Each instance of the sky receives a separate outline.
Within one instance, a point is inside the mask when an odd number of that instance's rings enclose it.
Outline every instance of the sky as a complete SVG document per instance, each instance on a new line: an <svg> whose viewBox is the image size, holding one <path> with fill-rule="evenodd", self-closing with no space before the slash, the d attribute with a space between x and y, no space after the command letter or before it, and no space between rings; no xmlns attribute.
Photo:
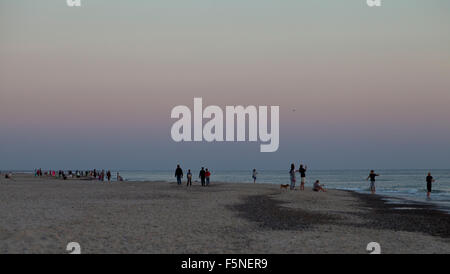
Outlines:
<svg viewBox="0 0 450 274"><path fill-rule="evenodd" d="M364 0L337 1L333 0L280 1L258 0L182 0L158 1L81 0L82 7L68 7L64 0L1 0L0 8L0 170L41 168L50 169L77 169L98 168L128 170L153 170L170 169L179 162L186 167L208 166L212 169L288 169L291 163L306 163L311 169L450 168L450 0L382 0L382 7L368 7ZM260 153L260 142L217 143L172 141L170 130L175 120L170 117L172 107L184 104L193 109L193 97L203 97L203 105L218 105L224 109L228 105L280 106L280 146L276 153Z"/></svg>

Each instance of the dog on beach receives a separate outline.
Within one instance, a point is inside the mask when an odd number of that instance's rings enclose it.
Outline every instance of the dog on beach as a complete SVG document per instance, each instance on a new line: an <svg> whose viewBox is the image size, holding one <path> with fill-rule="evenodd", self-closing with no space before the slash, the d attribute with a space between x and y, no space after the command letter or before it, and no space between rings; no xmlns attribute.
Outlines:
<svg viewBox="0 0 450 274"><path fill-rule="evenodd" d="M287 190L289 186L289 184L281 184L280 187L280 189L286 189Z"/></svg>

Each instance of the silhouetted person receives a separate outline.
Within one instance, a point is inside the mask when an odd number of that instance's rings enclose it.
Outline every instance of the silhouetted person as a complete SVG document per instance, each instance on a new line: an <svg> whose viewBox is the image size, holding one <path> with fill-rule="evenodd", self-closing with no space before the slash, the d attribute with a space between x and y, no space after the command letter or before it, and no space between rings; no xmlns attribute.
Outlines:
<svg viewBox="0 0 450 274"><path fill-rule="evenodd" d="M373 171L375 170L371 170L369 175L366 180L369 180L370 178L370 190L372 194L375 194L376 190L375 184L376 178L376 177L380 175L378 174L377 174Z"/></svg>
<svg viewBox="0 0 450 274"><path fill-rule="evenodd" d="M304 190L304 186L306 181L306 174L307 168L306 164L304 168L302 164L301 164L298 171L300 173L301 181L300 190Z"/></svg>
<svg viewBox="0 0 450 274"><path fill-rule="evenodd" d="M183 176L183 172L181 168L180 169L180 165L177 165L177 167L175 171L175 176L177 179L177 184L180 185L181 185L182 181L181 183L181 179Z"/></svg>
<svg viewBox="0 0 450 274"><path fill-rule="evenodd" d="M291 168L289 172L290 176L290 190L294 190L295 188L296 179L295 168L294 164L291 164Z"/></svg>
<svg viewBox="0 0 450 274"><path fill-rule="evenodd" d="M206 173L204 169L204 167L202 167L200 172L199 173L199 177L201 180L201 185L204 186L205 186L205 183Z"/></svg>
<svg viewBox="0 0 450 274"><path fill-rule="evenodd" d="M430 196L432 189L432 183L435 182L435 181L431 175L431 174L429 171L427 178L426 176L427 188L427 198L430 198Z"/></svg>

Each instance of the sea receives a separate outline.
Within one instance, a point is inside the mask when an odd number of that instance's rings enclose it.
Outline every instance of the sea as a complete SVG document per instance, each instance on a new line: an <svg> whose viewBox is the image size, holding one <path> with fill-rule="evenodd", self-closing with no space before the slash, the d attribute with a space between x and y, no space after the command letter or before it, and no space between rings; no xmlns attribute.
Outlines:
<svg viewBox="0 0 450 274"><path fill-rule="evenodd" d="M442 210L450 213L450 169L442 170L396 169L398 170L375 170L378 175L376 183L377 194L394 198L391 202L400 199L416 203L431 203L437 206ZM306 186L311 186L318 179L327 189L350 190L362 193L370 193L369 187L369 183L366 179L370 170L312 170L307 170ZM137 171L124 170L119 172L121 176L126 180L133 181L163 181L172 182L176 181L173 170ZM252 170L211 170L211 184L215 181L221 182L253 183L252 174ZM272 184L276 185L289 183L289 174L288 170L257 170L257 184ZM426 183L425 179L429 171L435 179L430 200L426 196ZM193 174L193 181L197 180L199 170L191 170ZM297 186L299 183L299 175L298 175Z"/></svg>

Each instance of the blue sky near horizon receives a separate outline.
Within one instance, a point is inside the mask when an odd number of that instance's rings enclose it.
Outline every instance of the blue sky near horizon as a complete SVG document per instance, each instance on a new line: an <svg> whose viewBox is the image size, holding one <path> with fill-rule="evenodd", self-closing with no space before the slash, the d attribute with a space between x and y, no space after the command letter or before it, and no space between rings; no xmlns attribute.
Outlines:
<svg viewBox="0 0 450 274"><path fill-rule="evenodd" d="M334 1L330 0L285 1L253 0L131 1L82 0L81 8L68 8L64 1L5 0L0 3L0 170L14 169L53 168L169 169L178 162L188 166L208 165L215 169L285 169L292 162L303 162L316 169L421 168L450 168L450 0L384 0L381 8L369 8L363 0ZM170 137L170 110L177 105L192 106L194 97L203 97L204 105L274 105L280 105L280 147L276 153L259 153L259 143L174 143Z"/></svg>

